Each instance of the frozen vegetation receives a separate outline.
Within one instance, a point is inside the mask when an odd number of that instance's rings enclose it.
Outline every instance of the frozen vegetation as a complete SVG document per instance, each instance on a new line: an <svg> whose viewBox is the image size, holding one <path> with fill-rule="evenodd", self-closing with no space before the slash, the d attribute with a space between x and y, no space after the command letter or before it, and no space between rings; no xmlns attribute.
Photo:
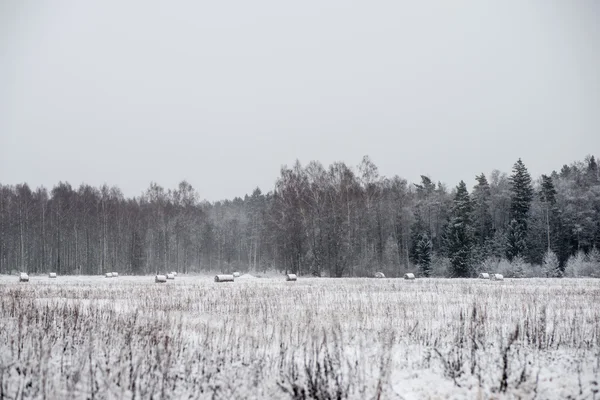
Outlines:
<svg viewBox="0 0 600 400"><path fill-rule="evenodd" d="M212 276L180 276L163 284L154 284L154 276L117 278L60 276L51 280L46 276L30 276L30 282L19 284L17 275L0 277L0 398L57 399L61 398L126 399L238 398L325 399L523 398L554 399L576 398L599 399L600 355L600 281L591 279L508 279L502 282L471 279L348 279L300 278L297 282L285 282L285 277L245 279L226 284L215 283Z"/></svg>

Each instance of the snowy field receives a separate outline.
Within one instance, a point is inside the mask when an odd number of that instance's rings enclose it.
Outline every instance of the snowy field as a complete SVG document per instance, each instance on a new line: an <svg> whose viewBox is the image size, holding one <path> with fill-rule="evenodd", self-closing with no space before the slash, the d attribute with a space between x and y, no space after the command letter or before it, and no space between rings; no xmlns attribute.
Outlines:
<svg viewBox="0 0 600 400"><path fill-rule="evenodd" d="M19 283L16 276L0 276L0 398L17 399L91 398L96 399L265 399L339 399L515 399L600 399L600 279L525 279L496 282L476 280L425 279L410 281L395 279L347 279L301 278L296 282L285 282L284 277L254 278L243 276L232 283L216 283L209 276L180 276L163 284L156 284L153 277L62 277L30 276L30 283Z"/></svg>

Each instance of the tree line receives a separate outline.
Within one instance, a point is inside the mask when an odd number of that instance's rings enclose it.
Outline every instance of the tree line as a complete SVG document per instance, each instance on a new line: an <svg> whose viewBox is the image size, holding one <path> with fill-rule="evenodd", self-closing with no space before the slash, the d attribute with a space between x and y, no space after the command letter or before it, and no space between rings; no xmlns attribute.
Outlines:
<svg viewBox="0 0 600 400"><path fill-rule="evenodd" d="M322 276L369 276L380 270L391 277L412 271L422 276L471 277L482 271L498 270L510 276L600 276L600 175L595 157L589 156L583 161L575 162L534 181L520 158L515 164L510 175L496 170L489 175L478 174L470 191L463 180L453 189L424 175L419 183L411 184L396 175L390 179L380 175L375 164L366 156L355 169L339 161L327 167L316 161L282 168L273 190L265 194L258 187L251 195L212 203L201 201L195 189L184 181L169 191L154 183L139 197L126 198L118 188L105 185L98 188L83 184L76 189L62 181L49 191L44 186L33 190L26 184L0 185L0 274L21 270L32 273L97 274L113 271L132 274L143 274L174 270L186 273L208 271L260 271L275 270Z"/></svg>

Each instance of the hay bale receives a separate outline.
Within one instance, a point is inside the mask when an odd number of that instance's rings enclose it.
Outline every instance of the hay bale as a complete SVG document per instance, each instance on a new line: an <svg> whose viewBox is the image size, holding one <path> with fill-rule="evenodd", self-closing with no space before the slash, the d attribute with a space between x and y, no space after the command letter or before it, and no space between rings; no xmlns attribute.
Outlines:
<svg viewBox="0 0 600 400"><path fill-rule="evenodd" d="M286 281L297 281L297 275L295 274L287 274L286 277Z"/></svg>
<svg viewBox="0 0 600 400"><path fill-rule="evenodd" d="M375 278L385 278L385 277L384 273L380 272L376 272L374 275Z"/></svg>
<svg viewBox="0 0 600 400"><path fill-rule="evenodd" d="M166 278L170 280L174 280L175 279L175 275L174 275L171 273L170 273L166 275Z"/></svg>
<svg viewBox="0 0 600 400"><path fill-rule="evenodd" d="M116 272L112 272L112 277L117 277L120 275Z"/></svg>
<svg viewBox="0 0 600 400"><path fill-rule="evenodd" d="M404 275L404 279L409 280L415 280L415 275L412 273L407 273L405 274Z"/></svg>
<svg viewBox="0 0 600 400"><path fill-rule="evenodd" d="M479 275L479 279L490 279L490 277L489 273L480 273Z"/></svg>
<svg viewBox="0 0 600 400"><path fill-rule="evenodd" d="M214 279L215 282L232 282L234 281L234 277L233 275L223 274L218 274L220 275L216 275Z"/></svg>
<svg viewBox="0 0 600 400"><path fill-rule="evenodd" d="M176 271L172 271L171 274L175 276L177 276L178 275Z"/></svg>
<svg viewBox="0 0 600 400"><path fill-rule="evenodd" d="M113 276L114 275L110 272L109 272L105 274L105 277L108 278L112 278Z"/></svg>
<svg viewBox="0 0 600 400"><path fill-rule="evenodd" d="M234 272L233 274L234 278L236 278L240 277L240 272Z"/></svg>
<svg viewBox="0 0 600 400"><path fill-rule="evenodd" d="M503 275L496 273L491 275L491 280L498 281L503 281L504 279Z"/></svg>
<svg viewBox="0 0 600 400"><path fill-rule="evenodd" d="M49 278L57 278L57 274L53 272L49 273Z"/></svg>
<svg viewBox="0 0 600 400"><path fill-rule="evenodd" d="M27 273L22 272L19 276L19 282L29 282L29 277Z"/></svg>
<svg viewBox="0 0 600 400"><path fill-rule="evenodd" d="M168 276L164 275L157 274L155 277L155 283L163 283L167 282L167 277Z"/></svg>

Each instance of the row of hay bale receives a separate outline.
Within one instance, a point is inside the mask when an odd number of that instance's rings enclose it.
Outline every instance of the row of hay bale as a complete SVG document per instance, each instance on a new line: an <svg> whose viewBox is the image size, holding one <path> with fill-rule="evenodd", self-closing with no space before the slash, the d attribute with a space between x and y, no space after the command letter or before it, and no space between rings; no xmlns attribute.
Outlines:
<svg viewBox="0 0 600 400"><path fill-rule="evenodd" d="M234 282L235 278L240 277L240 272L235 272L232 274L219 274L215 276L214 281L217 282ZM297 281L298 277L296 274L286 274L286 281L292 282ZM415 276L412 272L404 274L404 279L409 280L415 280ZM373 276L376 278L385 278L385 276L382 272L378 272Z"/></svg>
<svg viewBox="0 0 600 400"><path fill-rule="evenodd" d="M19 275L19 282L29 282L29 276L27 273L23 272L22 271ZM55 279L56 277L57 279L57 274L53 272L49 273L49 278Z"/></svg>
<svg viewBox="0 0 600 400"><path fill-rule="evenodd" d="M215 276L214 281L217 282L233 282L235 278L240 277L240 272L235 272L232 274L219 274ZM174 280L177 275L177 272L173 271L171 273L163 274L157 274L155 277L155 283L163 283L169 280ZM499 281L505 280L502 274L492 273L494 274L486 273L480 273L478 278L490 280ZM19 282L29 282L29 277L27 273L23 272L19 276ZM286 281L297 281L297 274L286 274ZM403 275L405 280L415 280L416 276L412 273L407 273ZM105 278L115 278L120 275L116 272L110 272L105 274ZM374 274L374 278L385 278L384 273L378 272ZM49 278L57 279L57 274L53 272L49 273Z"/></svg>
<svg viewBox="0 0 600 400"><path fill-rule="evenodd" d="M235 278L239 278L241 276L239 272L235 272L232 274L219 274L215 276L214 281L219 283L226 282L234 282ZM297 275L295 274L286 274L286 281L291 282L297 281Z"/></svg>
<svg viewBox="0 0 600 400"><path fill-rule="evenodd" d="M172 272L165 274L157 274L155 277L155 283L166 283L168 279L169 280L174 280L177 275L177 272L173 271Z"/></svg>
<svg viewBox="0 0 600 400"><path fill-rule="evenodd" d="M170 280L175 279L177 272L173 271L173 272L163 275L156 275L155 282L166 282L168 278ZM29 282L29 277L27 273L21 272L19 276L19 282ZM105 278L116 278L120 275L116 272L109 272L105 274ZM57 278L57 273L51 272L48 277L53 279Z"/></svg>
<svg viewBox="0 0 600 400"><path fill-rule="evenodd" d="M491 273L480 273L479 275L479 279L493 280L496 281L503 281L504 279L503 275L501 274L495 273L489 274Z"/></svg>
<svg viewBox="0 0 600 400"><path fill-rule="evenodd" d="M239 278L242 274L239 272L234 272L231 274L218 274L214 277L214 281L219 283L226 282L234 282L235 278Z"/></svg>
<svg viewBox="0 0 600 400"><path fill-rule="evenodd" d="M480 273L479 276L480 279L487 279L491 280L500 281L504 280L504 278L502 274L494 273L493 274L487 273ZM414 280L416 276L412 273L407 273L405 274L404 275L404 279L409 280ZM380 272L376 272L373 276L376 278L385 278L385 277L384 273Z"/></svg>
<svg viewBox="0 0 600 400"><path fill-rule="evenodd" d="M404 274L404 279L409 280L413 280L415 279L415 275L412 273L408 273ZM376 272L373 276L376 278L385 278L385 274L382 272Z"/></svg>

